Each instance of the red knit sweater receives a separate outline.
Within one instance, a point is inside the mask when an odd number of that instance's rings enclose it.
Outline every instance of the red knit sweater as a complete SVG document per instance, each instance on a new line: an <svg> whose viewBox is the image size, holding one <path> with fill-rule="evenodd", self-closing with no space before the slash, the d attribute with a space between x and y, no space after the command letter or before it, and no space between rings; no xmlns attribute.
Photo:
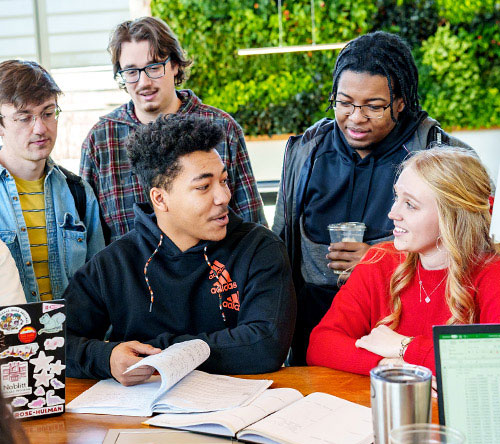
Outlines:
<svg viewBox="0 0 500 444"><path fill-rule="evenodd" d="M389 288L390 278L395 269L405 258L405 253L397 252L391 242L370 249L364 259L355 269L346 284L342 286L329 310L316 328L312 331L307 356L308 365L319 365L361 374L368 374L371 368L376 366L382 357L363 349L354 347L356 340L369 333L376 326L377 322L389 314ZM425 303L425 292L420 298L420 287L416 275L401 295L402 311L399 325L395 331L403 335L415 337L406 350L404 357L405 362L425 366L435 371L434 354L432 336L432 325L445 325L451 314L444 297L445 281L431 294L446 274L446 270L425 270L419 264L422 283L432 301ZM484 267L480 267L472 274L473 292L477 313L476 323L500 323L500 257L493 257Z"/></svg>

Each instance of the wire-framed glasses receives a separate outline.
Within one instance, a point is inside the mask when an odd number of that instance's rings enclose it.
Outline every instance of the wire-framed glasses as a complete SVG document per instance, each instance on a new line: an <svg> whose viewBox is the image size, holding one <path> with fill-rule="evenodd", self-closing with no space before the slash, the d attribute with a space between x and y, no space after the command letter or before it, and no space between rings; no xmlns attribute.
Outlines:
<svg viewBox="0 0 500 444"><path fill-rule="evenodd" d="M346 101L336 100L335 99L333 109L334 107L335 111L344 115L351 115L355 112L355 108L359 108L361 113L363 117L370 119L378 119L382 118L386 109L390 107L390 104L385 106L379 105L356 105Z"/></svg>
<svg viewBox="0 0 500 444"><path fill-rule="evenodd" d="M117 74L124 83L134 83L138 82L140 78L141 72L145 72L146 75L151 79L157 79L163 77L165 74L165 66L170 60L170 56L164 61L150 64L142 68L129 68L122 70L118 71Z"/></svg>
<svg viewBox="0 0 500 444"><path fill-rule="evenodd" d="M51 125L55 124L59 117L62 110L57 104L56 106L52 106L46 109L40 114L38 115L26 112L19 112L9 116L4 115L0 114L0 118L9 119L15 123L18 127L27 128L32 128L35 123L37 118L39 118L47 125Z"/></svg>

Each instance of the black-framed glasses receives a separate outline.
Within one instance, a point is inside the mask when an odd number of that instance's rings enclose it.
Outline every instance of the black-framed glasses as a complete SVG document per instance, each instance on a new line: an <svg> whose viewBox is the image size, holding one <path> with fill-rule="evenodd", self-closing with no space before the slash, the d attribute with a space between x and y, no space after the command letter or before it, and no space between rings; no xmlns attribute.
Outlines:
<svg viewBox="0 0 500 444"><path fill-rule="evenodd" d="M359 108L361 113L363 117L370 119L378 119L382 118L386 109L390 107L390 104L385 106L379 105L355 105L349 102L337 100L335 100L333 108L338 112L344 115L351 115L355 112L355 108Z"/></svg>
<svg viewBox="0 0 500 444"><path fill-rule="evenodd" d="M30 113L21 113L7 116L0 114L0 118L10 119L18 126L24 128L32 128L35 123L37 118L39 118L47 125L51 125L55 124L59 117L62 110L57 104L55 107L50 107L46 109L40 114L38 115Z"/></svg>
<svg viewBox="0 0 500 444"><path fill-rule="evenodd" d="M146 75L151 79L157 79L163 77L165 74L165 66L170 60L170 56L164 61L150 64L142 68L130 68L118 71L117 74L121 79L125 83L134 83L138 82L140 78L141 72L145 72Z"/></svg>

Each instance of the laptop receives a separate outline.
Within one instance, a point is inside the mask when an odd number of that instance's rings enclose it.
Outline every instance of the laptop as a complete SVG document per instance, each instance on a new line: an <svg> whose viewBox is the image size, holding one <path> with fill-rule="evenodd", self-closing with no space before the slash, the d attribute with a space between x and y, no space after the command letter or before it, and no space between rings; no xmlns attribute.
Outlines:
<svg viewBox="0 0 500 444"><path fill-rule="evenodd" d="M65 346L66 338L65 323L66 319L65 308L65 299L10 306L0 306L0 386L3 396L10 405L15 418L26 419L59 415L65 411Z"/></svg>
<svg viewBox="0 0 500 444"><path fill-rule="evenodd" d="M468 443L483 444L500 443L500 324L473 324L469 325L445 326L433 326L434 345L438 394L439 424L450 426L464 433Z"/></svg>

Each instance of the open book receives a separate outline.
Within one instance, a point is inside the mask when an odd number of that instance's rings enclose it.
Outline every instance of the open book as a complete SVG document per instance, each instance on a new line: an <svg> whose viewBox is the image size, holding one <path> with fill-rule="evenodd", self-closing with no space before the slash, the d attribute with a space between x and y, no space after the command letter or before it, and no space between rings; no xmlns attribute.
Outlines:
<svg viewBox="0 0 500 444"><path fill-rule="evenodd" d="M221 412L214 412L202 414L162 414L149 419L145 424L233 437L243 441L270 444L369 444L373 442L373 434L371 409L324 393L314 393L304 397L297 390L289 388L267 389L249 405Z"/></svg>
<svg viewBox="0 0 500 444"><path fill-rule="evenodd" d="M194 369L208 358L210 351L209 346L203 341L198 339L175 344L158 354L148 356L129 368L127 372L135 368L147 365L155 368L160 375L154 376L144 383L133 386L125 387L113 379L100 381L69 403L65 410L76 413L94 413L115 415L150 416L155 412L161 413L170 412L179 413L206 412L229 409L249 404L272 384L272 380L250 380L206 373Z"/></svg>

